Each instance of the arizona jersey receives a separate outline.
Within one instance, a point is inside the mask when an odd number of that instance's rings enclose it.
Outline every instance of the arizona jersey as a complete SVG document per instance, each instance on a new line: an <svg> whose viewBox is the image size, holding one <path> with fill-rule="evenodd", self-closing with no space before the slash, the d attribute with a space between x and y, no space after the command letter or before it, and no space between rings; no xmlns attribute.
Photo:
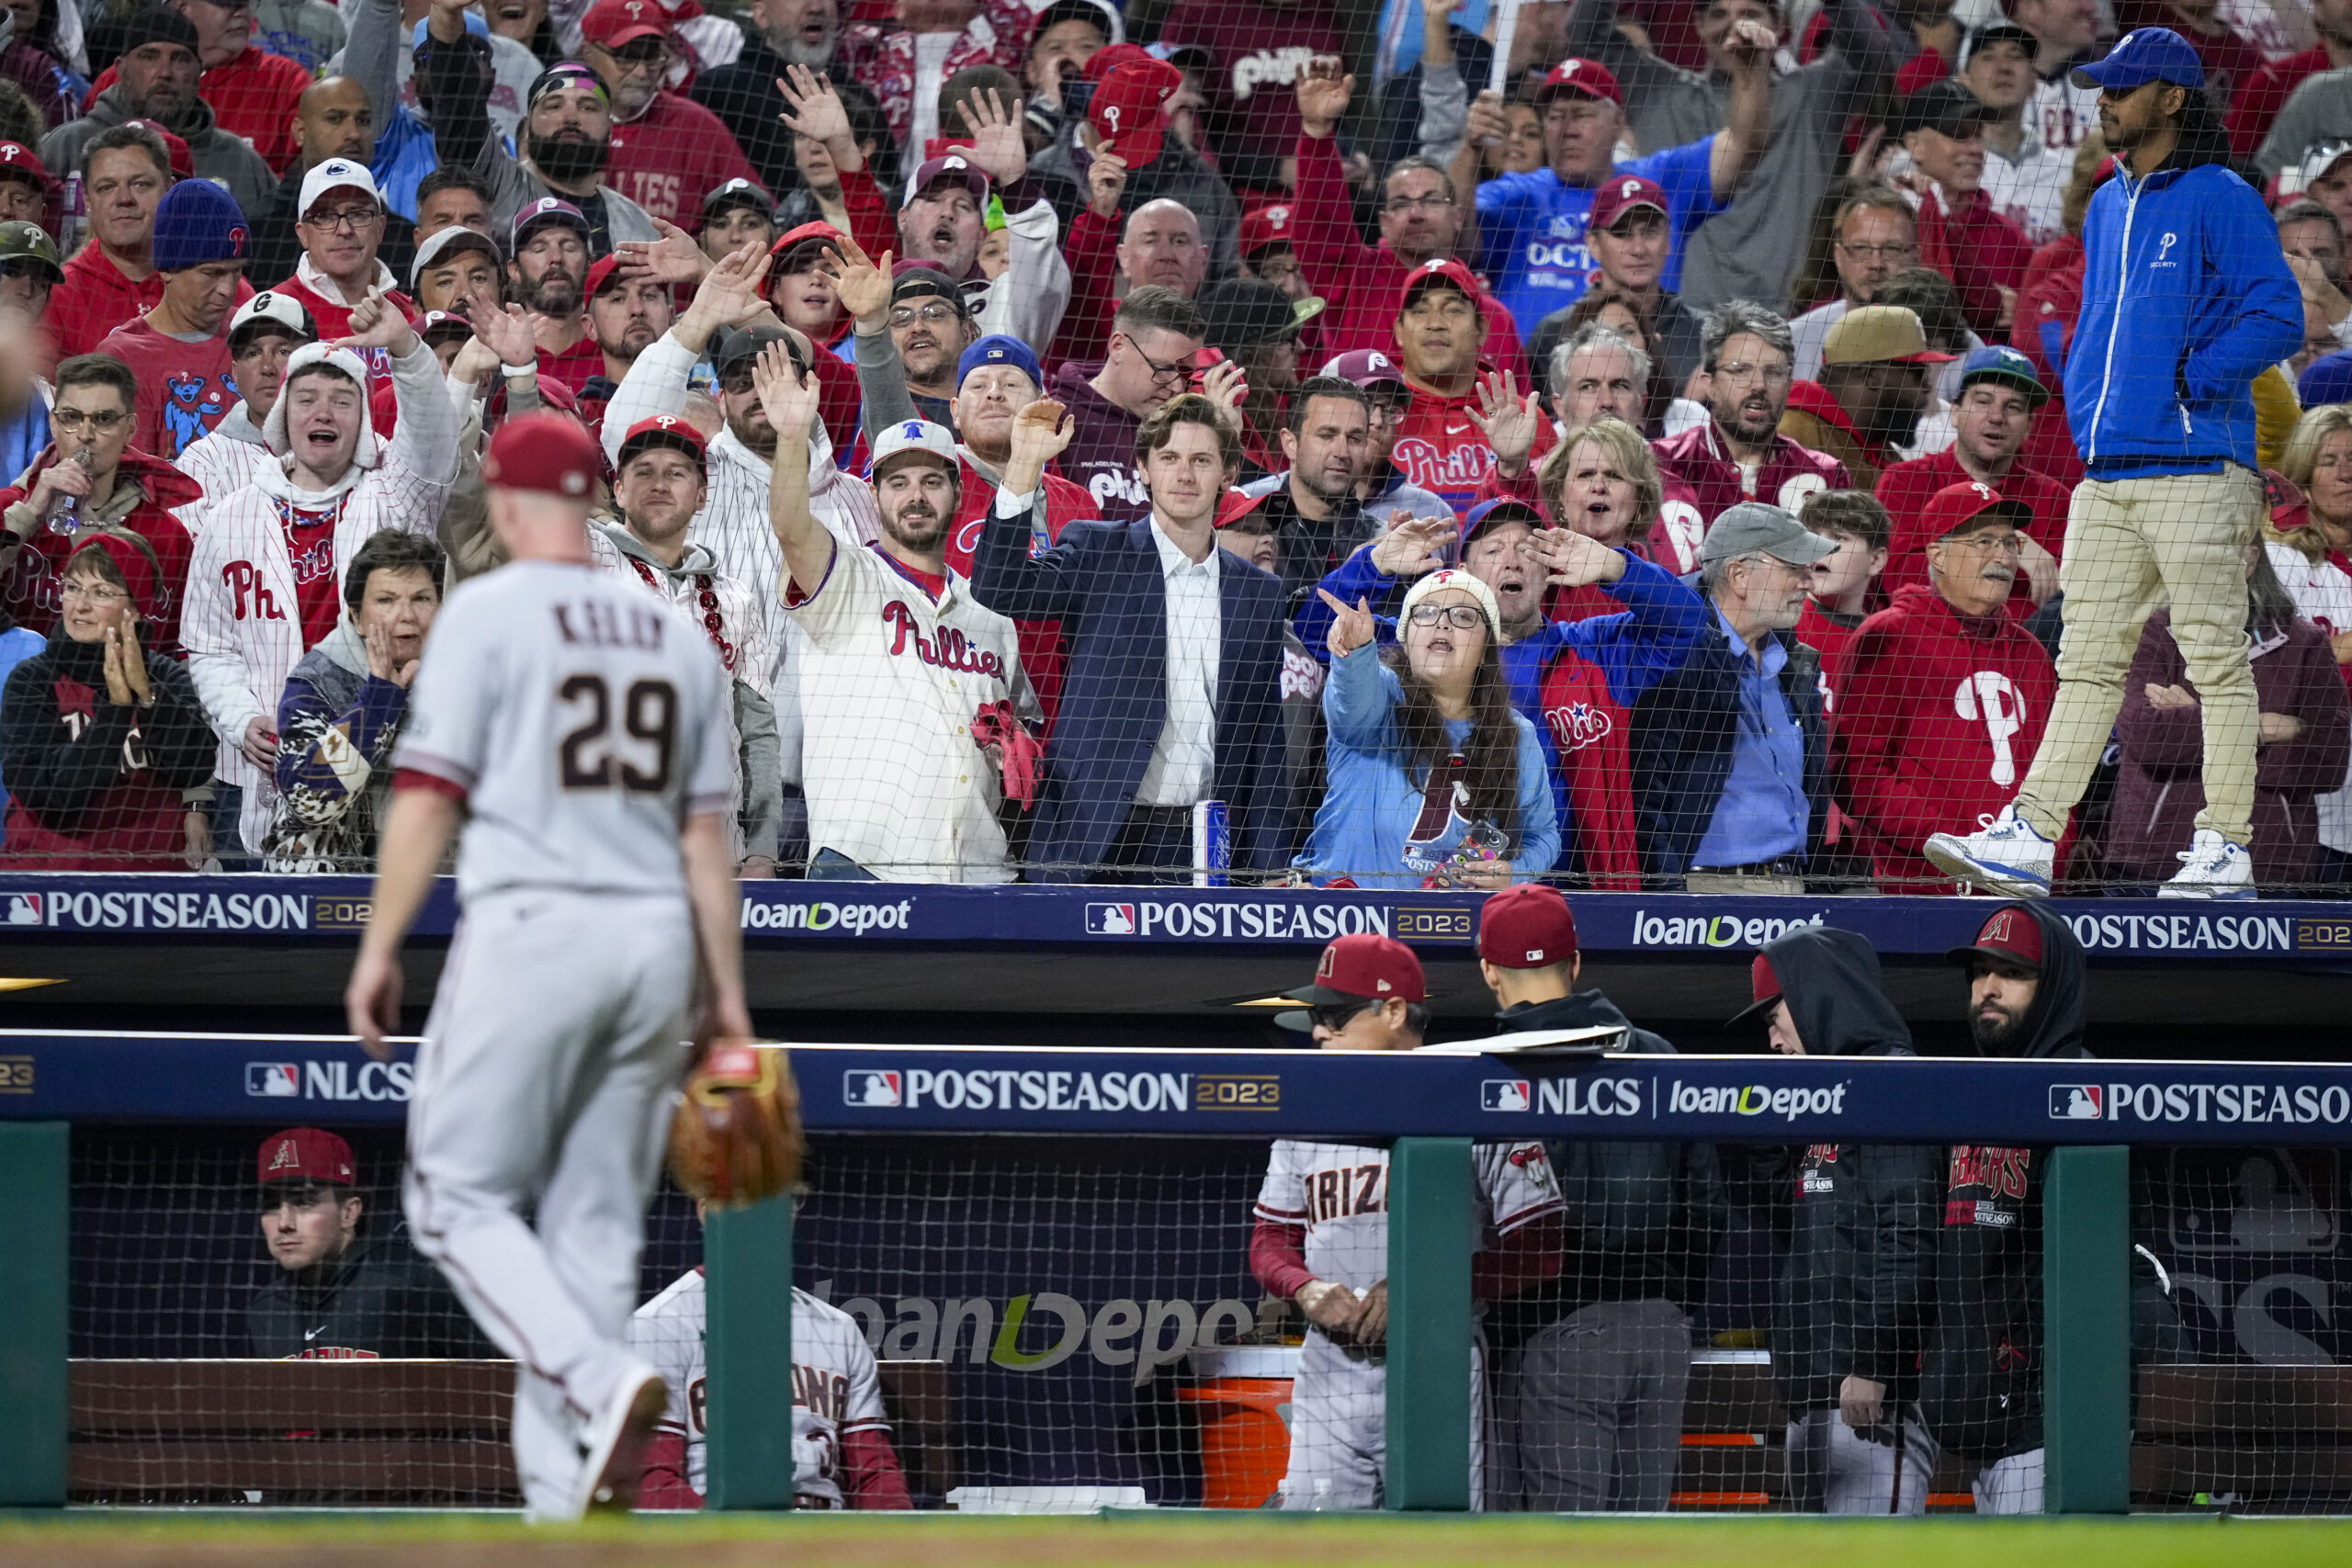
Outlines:
<svg viewBox="0 0 2352 1568"><path fill-rule="evenodd" d="M1305 1264L1317 1279L1334 1280L1362 1293L1388 1277L1387 1148L1279 1139L1272 1147L1268 1174L1253 1210L1258 1219L1306 1228ZM1494 1239L1564 1209L1562 1195L1540 1142L1476 1144L1473 1150L1476 1182L1476 1250L1491 1250Z"/></svg>

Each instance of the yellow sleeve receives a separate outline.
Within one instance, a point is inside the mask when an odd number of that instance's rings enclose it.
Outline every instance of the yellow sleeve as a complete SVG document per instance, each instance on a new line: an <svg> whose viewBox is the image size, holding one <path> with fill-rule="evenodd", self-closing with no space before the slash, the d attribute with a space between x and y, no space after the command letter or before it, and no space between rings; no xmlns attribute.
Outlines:
<svg viewBox="0 0 2352 1568"><path fill-rule="evenodd" d="M2250 386L2256 416L2257 460L2262 468L2277 468L2287 442L2300 420L2301 411L2294 388L2279 367L2273 364L2257 376Z"/></svg>

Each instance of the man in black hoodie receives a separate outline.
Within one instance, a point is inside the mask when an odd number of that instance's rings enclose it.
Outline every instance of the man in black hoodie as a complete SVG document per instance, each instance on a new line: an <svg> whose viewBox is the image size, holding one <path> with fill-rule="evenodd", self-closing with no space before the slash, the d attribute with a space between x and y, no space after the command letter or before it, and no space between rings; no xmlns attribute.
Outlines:
<svg viewBox="0 0 2352 1568"><path fill-rule="evenodd" d="M1948 1189L1936 1260L1938 1321L1925 1361L1922 1400L1930 1427L1945 1450L1967 1461L1979 1514L2041 1513L2044 1459L2041 1408L2042 1186L2050 1150L1961 1145L1950 1149ZM2035 902L2005 904L1987 919L1973 942L1949 955L1969 974L1969 1029L1979 1055L2008 1058L2087 1058L2083 1040L2086 1010L2085 952L2065 919Z"/></svg>
<svg viewBox="0 0 2352 1568"><path fill-rule="evenodd" d="M1917 1365L1928 1334L1928 1294L1943 1151L1931 1145L1824 1144L1755 1153L1756 1164L1779 1190L1767 1211L1788 1246L1776 1298L1772 1336L1774 1376L1788 1411L1787 1458L1791 1506L1837 1514L1922 1515L1938 1455L1917 1406ZM1731 1022L1765 1024L1773 1048L1784 1055L1883 1058L1914 1055L1906 1025L1883 992L1877 954L1859 933L1808 927L1768 943L1753 964L1754 1003Z"/></svg>
<svg viewBox="0 0 2352 1568"><path fill-rule="evenodd" d="M1497 1359L1497 1440L1487 1490L1489 1509L1663 1511L1671 1504L1690 1367L1690 1313L1704 1295L1708 1268L1727 1213L1712 1145L1600 1142L1578 1139L1545 1141L1566 1204L1564 1261L1558 1276L1495 1306L1487 1328ZM1496 894L1483 906L1479 931L1481 972L1500 1006L1497 1030L1505 1033L1606 1026L1625 1031L1611 1053L1674 1055L1668 1041L1631 1024L1600 989L1572 990L1581 968L1572 912L1557 889L1527 884Z"/></svg>

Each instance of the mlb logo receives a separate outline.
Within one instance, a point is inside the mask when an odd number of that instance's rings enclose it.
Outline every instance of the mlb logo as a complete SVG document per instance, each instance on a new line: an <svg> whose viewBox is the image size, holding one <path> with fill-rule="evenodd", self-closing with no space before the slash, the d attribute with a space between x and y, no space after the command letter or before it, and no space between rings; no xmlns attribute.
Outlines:
<svg viewBox="0 0 2352 1568"><path fill-rule="evenodd" d="M299 1098L300 1093L300 1067L297 1063L247 1063L245 1070L245 1091L249 1096L270 1098Z"/></svg>
<svg viewBox="0 0 2352 1568"><path fill-rule="evenodd" d="M43 896L37 893L17 893L7 895L6 923L15 926L39 926L43 922Z"/></svg>
<svg viewBox="0 0 2352 1568"><path fill-rule="evenodd" d="M1137 932L1136 906L1132 903L1095 903L1087 905L1085 914L1085 930L1089 935L1130 935Z"/></svg>
<svg viewBox="0 0 2352 1568"><path fill-rule="evenodd" d="M1512 1079L1488 1079L1482 1082L1482 1109L1487 1111L1506 1112L1523 1112L1530 1109L1532 1103L1529 1080Z"/></svg>
<svg viewBox="0 0 2352 1568"><path fill-rule="evenodd" d="M2054 1120L2101 1120L2104 1116L2104 1100L2102 1087L2096 1085L2054 1085L2049 1089L2049 1117Z"/></svg>
<svg viewBox="0 0 2352 1568"><path fill-rule="evenodd" d="M894 1108L903 1105L901 1074L897 1071L854 1070L843 1073L843 1103L848 1106Z"/></svg>

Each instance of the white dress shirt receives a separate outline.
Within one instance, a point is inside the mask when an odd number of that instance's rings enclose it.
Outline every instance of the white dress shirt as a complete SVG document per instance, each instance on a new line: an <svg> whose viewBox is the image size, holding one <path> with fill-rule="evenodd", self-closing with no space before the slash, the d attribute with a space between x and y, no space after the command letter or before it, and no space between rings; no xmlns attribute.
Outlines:
<svg viewBox="0 0 2352 1568"><path fill-rule="evenodd" d="M1214 786L1216 725L1216 686L1221 651L1219 549L1213 544L1204 559L1194 563L1161 528L1155 514L1150 528L1163 570L1167 604L1166 717L1136 795L1137 804L1153 807L1190 807L1211 795Z"/></svg>

